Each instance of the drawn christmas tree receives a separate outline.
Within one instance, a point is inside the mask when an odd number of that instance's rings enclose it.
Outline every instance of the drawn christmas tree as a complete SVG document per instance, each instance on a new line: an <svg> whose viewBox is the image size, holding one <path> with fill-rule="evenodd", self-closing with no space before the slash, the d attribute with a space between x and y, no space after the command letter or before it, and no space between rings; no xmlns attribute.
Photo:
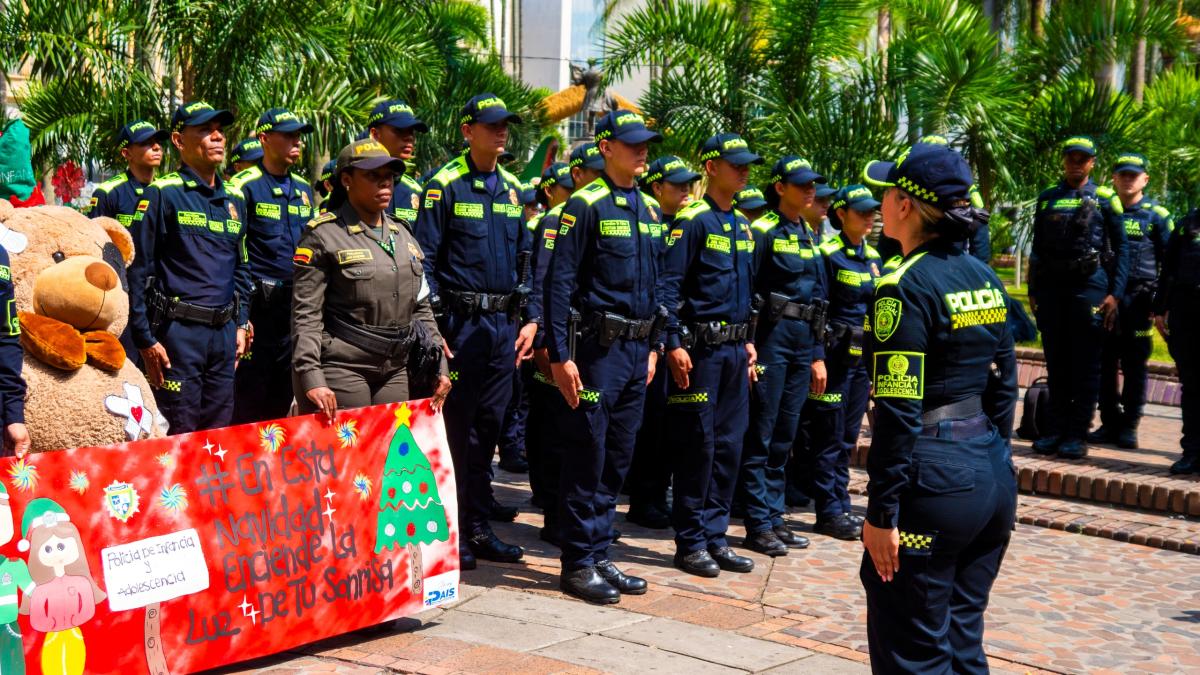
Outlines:
<svg viewBox="0 0 1200 675"><path fill-rule="evenodd" d="M449 533L445 511L430 462L421 450L413 435L409 424L412 412L405 403L396 411L397 427L389 446L380 486L375 552L405 544L410 557L413 593L420 595L422 582L420 545L448 539Z"/></svg>

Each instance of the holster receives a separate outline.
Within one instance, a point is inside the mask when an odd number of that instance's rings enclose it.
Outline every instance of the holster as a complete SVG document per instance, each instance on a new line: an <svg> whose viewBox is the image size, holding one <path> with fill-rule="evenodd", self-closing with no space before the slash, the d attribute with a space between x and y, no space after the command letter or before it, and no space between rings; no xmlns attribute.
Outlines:
<svg viewBox="0 0 1200 675"><path fill-rule="evenodd" d="M582 321L582 316L576 309L571 308L569 312L567 323L567 334L568 354L569 360L574 361L576 357L578 340Z"/></svg>

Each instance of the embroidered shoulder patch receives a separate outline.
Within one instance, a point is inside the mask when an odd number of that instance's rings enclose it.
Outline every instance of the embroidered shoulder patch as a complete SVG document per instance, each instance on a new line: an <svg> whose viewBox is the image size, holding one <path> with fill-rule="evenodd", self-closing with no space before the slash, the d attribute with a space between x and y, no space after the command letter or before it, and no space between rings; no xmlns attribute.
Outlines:
<svg viewBox="0 0 1200 675"><path fill-rule="evenodd" d="M916 352L875 352L873 368L875 393L876 398L923 399L923 374L924 354Z"/></svg>
<svg viewBox="0 0 1200 675"><path fill-rule="evenodd" d="M902 313L902 302L895 298L885 297L876 300L874 308L874 331L880 342L884 342L892 336L898 327Z"/></svg>

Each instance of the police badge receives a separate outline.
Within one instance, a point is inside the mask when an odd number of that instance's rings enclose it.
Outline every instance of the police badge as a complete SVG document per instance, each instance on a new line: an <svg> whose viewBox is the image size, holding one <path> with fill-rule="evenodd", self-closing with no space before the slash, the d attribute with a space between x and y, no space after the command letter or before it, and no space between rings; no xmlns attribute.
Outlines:
<svg viewBox="0 0 1200 675"><path fill-rule="evenodd" d="M420 201L418 195L414 193L411 196L411 208L416 211L419 207L419 203Z"/></svg>
<svg viewBox="0 0 1200 675"><path fill-rule="evenodd" d="M113 481L113 483L104 488L103 504L109 515L122 522L128 521L139 509L139 496L130 483Z"/></svg>
<svg viewBox="0 0 1200 675"><path fill-rule="evenodd" d="M902 309L902 302L895 298L881 298L876 301L874 308L874 331L880 342L884 342L894 334L897 328L901 317Z"/></svg>
<svg viewBox="0 0 1200 675"><path fill-rule="evenodd" d="M519 204L518 196L516 190L511 187L509 191L509 196L511 204L515 206Z"/></svg>
<svg viewBox="0 0 1200 675"><path fill-rule="evenodd" d="M231 202L227 203L228 211L232 220L238 220L239 218L235 205Z"/></svg>
<svg viewBox="0 0 1200 675"><path fill-rule="evenodd" d="M306 206L310 206L310 201L307 192L300 191L300 195L302 199L302 203Z"/></svg>

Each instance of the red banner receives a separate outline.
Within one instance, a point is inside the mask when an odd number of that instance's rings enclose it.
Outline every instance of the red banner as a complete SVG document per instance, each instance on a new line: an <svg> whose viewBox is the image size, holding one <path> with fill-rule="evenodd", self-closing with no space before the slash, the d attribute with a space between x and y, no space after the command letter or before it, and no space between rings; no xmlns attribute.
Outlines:
<svg viewBox="0 0 1200 675"><path fill-rule="evenodd" d="M458 584L456 492L442 418L423 401L340 411L333 425L314 415L106 447L80 448L0 461L0 545L0 673L187 673L278 652L305 643L401 617L456 599Z"/></svg>

